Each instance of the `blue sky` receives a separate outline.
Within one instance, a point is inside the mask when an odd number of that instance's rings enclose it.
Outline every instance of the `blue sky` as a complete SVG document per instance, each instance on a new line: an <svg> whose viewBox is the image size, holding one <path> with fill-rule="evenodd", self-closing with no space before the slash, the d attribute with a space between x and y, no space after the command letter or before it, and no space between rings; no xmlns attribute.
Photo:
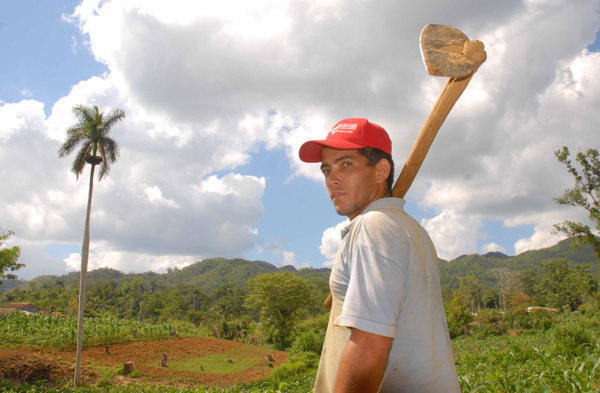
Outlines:
<svg viewBox="0 0 600 393"><path fill-rule="evenodd" d="M488 59L445 124L407 198L406 210L429 230L441 257L451 259L463 254L499 250L509 255L554 244L561 238L550 234L552 224L571 217L586 221L582 213L557 206L551 199L560 195L571 181L551 155L564 144L572 148L597 147L599 82L593 72L600 64L598 4L507 2L473 10L477 23L454 11L441 14L412 10L419 18L392 20L390 15L405 8L429 6L405 2L383 2L380 8L334 1L315 6L303 1L246 1L238 13L227 12L233 1L221 6L177 0L165 11L157 1L45 1L0 2L0 47L6 60L0 64L0 155L2 184L18 181L19 192L1 194L0 225L17 232L9 244L22 246L25 278L77 269L87 178L76 181L68 171L70 160L53 160L65 129L74 122L68 110L79 102L125 109L129 118L113 132L124 148L122 159L114 166L110 180L96 184L92 228L92 267L109 266L126 271L163 270L208 257L219 256L266 260L272 264L321 267L330 259L336 240L328 230L344 220L334 212L315 166L299 163L295 152L302 141L324 135L340 118L362 116L385 126L393 137L397 174L443 82L429 78L418 63L418 31L428 22L452 24L487 43ZM38 152L36 166L27 167L28 155ZM377 63L363 59L361 52L378 57ZM37 137L35 148L26 148L24 142ZM556 43L544 43L539 31ZM398 53L388 51L393 43Z"/></svg>
<svg viewBox="0 0 600 393"><path fill-rule="evenodd" d="M3 38L0 43L3 52L10 61L5 61L0 64L0 72L1 76L0 93L4 102L16 102L29 97L45 103L45 111L48 116L53 105L58 99L67 95L75 84L92 76L99 76L107 71L107 66L96 61L91 53L82 44L85 40L77 26L62 20L63 15L71 14L79 2L73 1L49 2L24 0L16 2L4 2L0 3L1 16L0 28Z"/></svg>

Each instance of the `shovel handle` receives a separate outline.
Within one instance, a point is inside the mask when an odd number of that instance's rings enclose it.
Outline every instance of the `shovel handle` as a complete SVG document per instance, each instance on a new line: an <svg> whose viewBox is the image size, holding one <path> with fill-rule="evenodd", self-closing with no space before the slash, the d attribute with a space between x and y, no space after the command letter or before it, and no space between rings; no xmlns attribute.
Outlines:
<svg viewBox="0 0 600 393"><path fill-rule="evenodd" d="M419 134L399 177L393 188L392 193L394 197L403 198L412 184L426 156L431 145L444 121L453 107L468 85L474 73L464 78L449 78L434 105Z"/></svg>

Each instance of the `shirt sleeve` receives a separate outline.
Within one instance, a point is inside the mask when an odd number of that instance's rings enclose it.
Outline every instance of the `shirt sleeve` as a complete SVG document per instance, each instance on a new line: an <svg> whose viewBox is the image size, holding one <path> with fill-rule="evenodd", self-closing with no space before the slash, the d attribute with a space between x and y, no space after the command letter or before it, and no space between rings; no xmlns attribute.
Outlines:
<svg viewBox="0 0 600 393"><path fill-rule="evenodd" d="M404 299L406 280L406 273L410 252L408 244L408 239L399 228L389 228L379 225L373 231L369 231L370 225L365 225L358 236L354 248L351 252L352 257L349 263L350 277L341 315L336 318L334 325L355 328L371 333L394 338L396 335L397 323Z"/></svg>

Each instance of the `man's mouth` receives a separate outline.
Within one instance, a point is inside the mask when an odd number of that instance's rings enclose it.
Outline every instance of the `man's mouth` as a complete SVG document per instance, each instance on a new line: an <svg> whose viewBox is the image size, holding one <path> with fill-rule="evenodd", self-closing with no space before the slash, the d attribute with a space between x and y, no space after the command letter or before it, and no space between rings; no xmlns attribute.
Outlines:
<svg viewBox="0 0 600 393"><path fill-rule="evenodd" d="M334 201L345 195L345 193L339 192L333 192L332 194L331 192L331 197L332 201Z"/></svg>

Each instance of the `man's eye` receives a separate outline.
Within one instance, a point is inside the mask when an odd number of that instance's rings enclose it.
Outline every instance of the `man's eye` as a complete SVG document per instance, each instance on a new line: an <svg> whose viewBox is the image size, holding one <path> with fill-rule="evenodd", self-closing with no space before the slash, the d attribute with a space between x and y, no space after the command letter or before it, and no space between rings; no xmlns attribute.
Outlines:
<svg viewBox="0 0 600 393"><path fill-rule="evenodd" d="M325 169L323 170L322 171L322 172L324 175L328 175L330 171L329 169Z"/></svg>
<svg viewBox="0 0 600 393"><path fill-rule="evenodd" d="M351 163L349 162L345 162L341 165L344 167L348 167L351 166Z"/></svg>

